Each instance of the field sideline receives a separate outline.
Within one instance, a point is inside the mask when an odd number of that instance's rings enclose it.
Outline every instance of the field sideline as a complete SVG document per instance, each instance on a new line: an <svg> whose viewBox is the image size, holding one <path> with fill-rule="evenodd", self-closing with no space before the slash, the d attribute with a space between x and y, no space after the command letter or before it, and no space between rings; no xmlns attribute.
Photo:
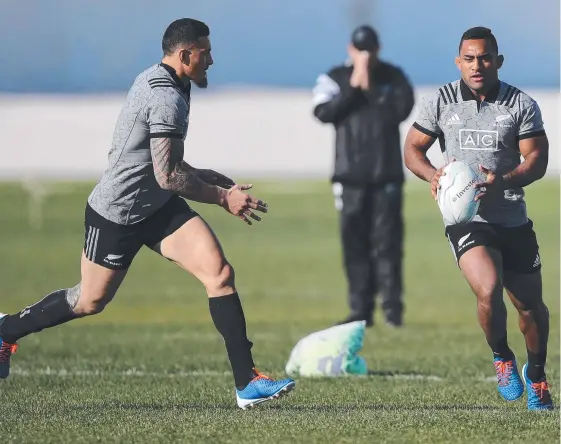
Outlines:
<svg viewBox="0 0 561 444"><path fill-rule="evenodd" d="M387 328L378 313L375 327L367 331L363 355L374 375L324 380L297 379L297 389L287 398L244 413L235 406L232 379L221 338L214 329L202 287L196 280L149 251L141 250L116 298L102 314L25 338L13 360L13 376L0 384L0 435L5 443L119 442L144 443L167 442L206 443L430 443L559 442L559 410L539 414L527 412L525 399L509 404L500 399L494 384L492 358L476 320L475 300L454 262L437 209L426 187L413 180L406 188L405 327L397 330ZM234 268L259 369L281 377L292 346L304 335L328 326L346 314L346 283L342 273L337 218L327 181L256 182L253 193L268 202L271 210L262 223L249 227L217 208L193 204L214 227ZM62 183L53 185L57 191L43 201L42 228L33 229L28 222L28 196L19 184L0 184L0 245L0 311L14 312L54 289L74 285L79 278L79 256L83 241L83 206L92 184ZM547 180L527 188L527 203L541 246L545 296L551 315L548 373L556 406L560 403L559 282L559 181ZM522 367L525 351L513 307L509 307L509 340Z"/></svg>

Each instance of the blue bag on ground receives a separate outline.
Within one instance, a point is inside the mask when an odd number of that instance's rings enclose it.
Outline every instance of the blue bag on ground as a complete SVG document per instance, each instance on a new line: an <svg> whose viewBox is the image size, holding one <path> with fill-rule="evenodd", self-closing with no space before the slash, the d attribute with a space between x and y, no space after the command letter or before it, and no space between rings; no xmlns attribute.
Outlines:
<svg viewBox="0 0 561 444"><path fill-rule="evenodd" d="M288 375L295 376L333 376L356 375L366 375L368 371L366 361L357 354L362 349L366 323L362 320L336 326L313 333L301 339L295 346L286 365L285 370Z"/></svg>

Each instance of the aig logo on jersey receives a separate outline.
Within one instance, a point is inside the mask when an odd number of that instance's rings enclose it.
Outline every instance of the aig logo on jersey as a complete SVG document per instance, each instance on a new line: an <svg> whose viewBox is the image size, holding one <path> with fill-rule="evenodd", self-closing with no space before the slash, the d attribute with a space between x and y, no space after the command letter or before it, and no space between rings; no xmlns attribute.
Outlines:
<svg viewBox="0 0 561 444"><path fill-rule="evenodd" d="M494 151L498 151L498 131L463 129L459 129L460 148L466 150Z"/></svg>

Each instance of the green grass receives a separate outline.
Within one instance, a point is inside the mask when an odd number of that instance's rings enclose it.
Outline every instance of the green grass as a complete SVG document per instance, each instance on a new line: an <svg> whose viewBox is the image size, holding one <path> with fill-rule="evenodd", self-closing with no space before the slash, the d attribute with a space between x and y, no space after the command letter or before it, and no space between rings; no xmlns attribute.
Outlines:
<svg viewBox="0 0 561 444"><path fill-rule="evenodd" d="M378 313L376 326L367 332L362 353L372 371L440 377L415 380L376 376L320 380L299 379L296 390L287 398L244 413L235 406L232 382L222 340L213 328L204 291L198 281L149 251L141 251L115 300L100 314L22 339L18 353L13 360L14 375L0 385L0 438L5 443L117 442L262 443L428 443L559 442L559 411L537 414L526 411L525 399L506 404L498 397L495 384L484 379L494 375L490 353L475 318L475 299L454 263L437 209L426 188L415 183L406 188L405 327L396 331L385 327ZM342 269L336 214L327 182L256 183L255 194L269 202L270 212L262 223L249 227L217 208L196 206L217 232L235 269L259 368L280 377L291 349L298 339L347 315L346 284ZM58 191L44 202L42 228L34 230L28 224L28 198L19 185L0 185L0 309L15 312L53 289L74 285L79 278L79 259L83 238L83 207L91 184L57 184ZM541 244L545 298L552 314L548 370L555 402L559 404L559 183L545 181L528 188L528 206ZM513 308L509 307L510 342L523 365L525 349Z"/></svg>

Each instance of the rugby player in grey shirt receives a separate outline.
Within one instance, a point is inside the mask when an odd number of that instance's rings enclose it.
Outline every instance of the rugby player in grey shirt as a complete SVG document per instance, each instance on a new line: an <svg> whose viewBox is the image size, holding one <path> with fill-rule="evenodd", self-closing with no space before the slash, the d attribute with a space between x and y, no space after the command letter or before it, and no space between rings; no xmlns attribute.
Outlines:
<svg viewBox="0 0 561 444"><path fill-rule="evenodd" d="M493 354L500 395L509 402L523 396L524 386L519 374L515 357L507 342L506 309L503 299L503 287L519 314L519 324L527 346L527 362L522 371L528 393L528 408L532 410L551 410L553 406L545 373L549 325L549 312L542 298L541 259L532 221L527 217L523 188L542 178L546 172L549 146L538 104L529 96L515 87L499 80L498 73L505 59L499 53L496 39L489 28L475 27L465 32L461 39L456 64L461 73L461 79L445 85L423 100L417 117L405 141L405 162L408 169L431 185L432 195L436 197L439 179L443 171L434 167L427 158L426 152L438 138L446 164L455 160L465 161L479 176L479 183L474 185L481 190L475 199L482 199L477 216L471 223L445 226L445 231L459 267L477 297L478 318Z"/></svg>
<svg viewBox="0 0 561 444"><path fill-rule="evenodd" d="M30 334L86 316L100 313L115 295L135 256L142 246L148 247L192 274L204 285L209 299L209 308L214 325L223 337L233 373L238 406L244 409L280 396L294 388L295 383L291 378L277 381L256 371L251 352L252 344L247 338L245 317L235 284L233 268L227 260L220 244L210 227L183 199L221 206L228 212L249 224L260 219L256 212L266 213L268 204L244 192L252 185L236 184L226 176L211 170L196 169L184 161L184 143L189 123L191 82L204 89L208 83L206 71L213 63L208 25L193 19L179 19L169 25L162 39L163 58L160 63L148 68L135 79L116 123L107 169L89 196L85 211L85 237L81 263L81 281L73 287L54 291L38 302L13 315L0 315L0 379L8 376L11 355L17 350L17 341Z"/></svg>

